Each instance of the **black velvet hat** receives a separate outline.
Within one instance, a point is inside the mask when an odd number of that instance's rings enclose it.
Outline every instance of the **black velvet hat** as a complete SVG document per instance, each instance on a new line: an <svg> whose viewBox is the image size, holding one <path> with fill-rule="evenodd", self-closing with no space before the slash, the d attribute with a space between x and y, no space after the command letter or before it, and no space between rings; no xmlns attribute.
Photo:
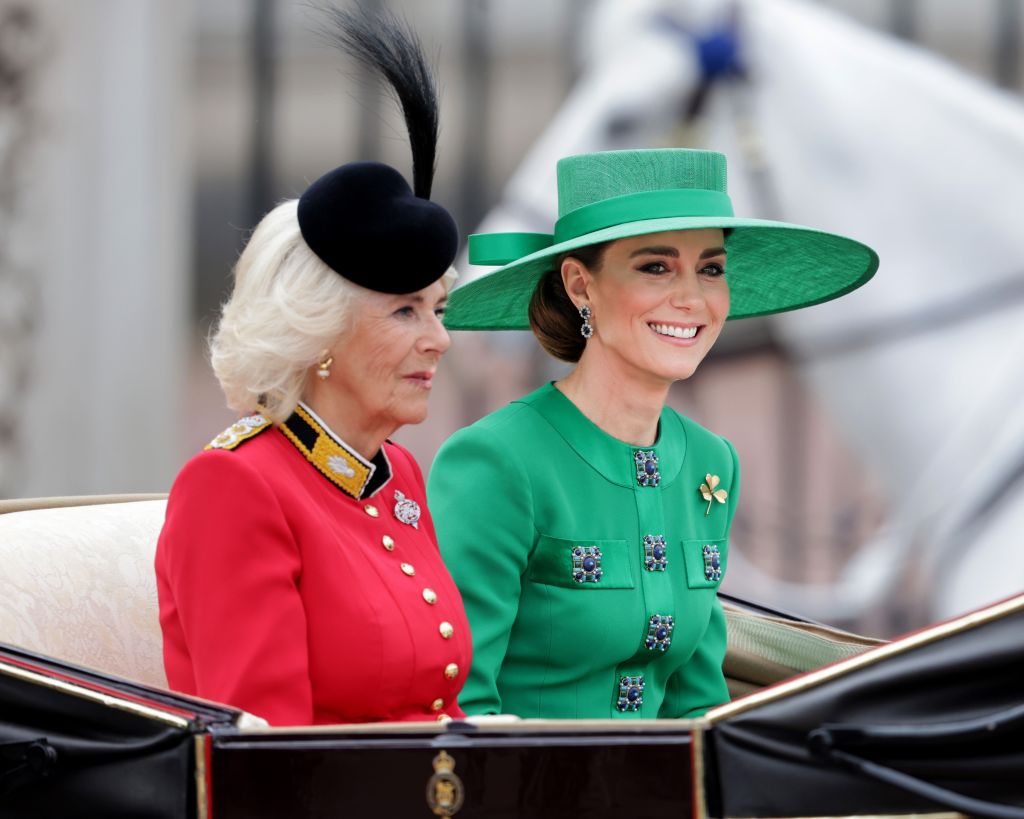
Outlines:
<svg viewBox="0 0 1024 819"><path fill-rule="evenodd" d="M438 127L438 105L433 79L416 35L395 16L385 12L370 12L363 6L354 11L331 9L337 28L329 33L335 43L365 66L384 77L401 106L409 133L413 159L413 188L396 169L379 162L352 162L338 167L314 181L298 200L298 221L303 238L316 255L342 277L377 292L400 294L415 292L438 280L449 269L458 249L458 231L452 216L441 206L429 200L434 173Z"/></svg>

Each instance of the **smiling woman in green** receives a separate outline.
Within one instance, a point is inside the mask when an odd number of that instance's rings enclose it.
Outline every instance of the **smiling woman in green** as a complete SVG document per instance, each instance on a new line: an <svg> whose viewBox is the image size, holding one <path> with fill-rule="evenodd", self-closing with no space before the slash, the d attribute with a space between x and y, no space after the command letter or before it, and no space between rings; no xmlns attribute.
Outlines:
<svg viewBox="0 0 1024 819"><path fill-rule="evenodd" d="M725 622L716 594L727 565L729 529L739 495L739 465L733 445L664 405L672 382L692 376L728 319L788 310L836 297L865 283L878 267L874 251L850 239L786 224L734 217L726 189L724 156L703 150L612 151L566 158L558 164L559 215L554 234L495 234L470 237L470 261L505 266L453 292L446 321L450 329L533 329L545 350L576 365L571 373L454 434L437 453L427 488L443 556L463 595L473 634L474 660L459 702L468 714L505 713L544 718L693 717L729 698L721 668L726 643Z"/></svg>

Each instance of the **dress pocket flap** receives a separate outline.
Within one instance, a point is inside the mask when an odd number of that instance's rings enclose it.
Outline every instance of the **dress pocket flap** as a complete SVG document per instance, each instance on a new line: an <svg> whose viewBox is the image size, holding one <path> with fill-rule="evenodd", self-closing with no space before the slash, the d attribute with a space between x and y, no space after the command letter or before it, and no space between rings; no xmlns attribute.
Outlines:
<svg viewBox="0 0 1024 819"><path fill-rule="evenodd" d="M682 546L687 578L688 588L718 588L726 570L728 550L728 538L720 539L695 539L682 541Z"/></svg>
<svg viewBox="0 0 1024 819"><path fill-rule="evenodd" d="M631 564L631 556L626 540L567 539L541 535L531 558L527 576L530 581L546 585L583 590L620 589L631 588L635 586Z"/></svg>

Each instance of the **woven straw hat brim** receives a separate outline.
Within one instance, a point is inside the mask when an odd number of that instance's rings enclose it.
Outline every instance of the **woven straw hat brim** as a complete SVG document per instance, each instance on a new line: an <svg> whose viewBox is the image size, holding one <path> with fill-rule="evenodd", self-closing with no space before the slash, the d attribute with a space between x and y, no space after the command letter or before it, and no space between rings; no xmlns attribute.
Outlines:
<svg viewBox="0 0 1024 819"><path fill-rule="evenodd" d="M568 251L607 241L667 231L710 228L732 229L726 240L726 277L730 290L731 306L729 320L783 312L821 303L840 296L865 284L878 269L878 255L869 247L847 237L780 222L724 216L645 219L609 227L546 248L519 259L452 291L444 323L451 330L529 330L528 306L540 275L553 268L556 257Z"/></svg>

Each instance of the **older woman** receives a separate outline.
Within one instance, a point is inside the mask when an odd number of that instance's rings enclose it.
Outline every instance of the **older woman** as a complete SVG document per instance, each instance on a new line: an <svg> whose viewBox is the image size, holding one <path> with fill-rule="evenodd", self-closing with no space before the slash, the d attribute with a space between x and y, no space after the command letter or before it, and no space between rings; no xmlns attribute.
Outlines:
<svg viewBox="0 0 1024 819"><path fill-rule="evenodd" d="M459 702L468 714L508 712L525 717L580 718L692 717L728 699L722 668L726 639L724 616L715 595L726 569L729 533L739 494L739 463L732 444L665 406L671 383L691 376L718 338L726 319L775 312L824 301L865 283L878 266L874 252L853 240L783 224L735 218L727 195L725 157L706 151L654 150L599 153L566 158L558 166L559 214L554 234L505 234L470 237L470 261L506 266L455 291L446 323L454 329L532 329L549 354L576 365L569 374L463 429L442 446L431 472L428 497L438 518L441 550L463 594L473 631L475 659Z"/></svg>
<svg viewBox="0 0 1024 819"><path fill-rule="evenodd" d="M455 701L471 659L470 636L460 596L439 556L420 471L409 452L387 439L399 427L424 420L434 373L450 341L442 323L458 237L446 210L428 200L437 127L433 88L415 39L394 21L345 18L345 44L389 76L403 102L413 139L415 194L397 171L379 163L345 164L314 182L298 201L283 202L262 220L237 263L234 286L212 341L212 365L231 407L244 416L184 466L172 489L155 560L168 682L176 690L232 704L280 725L430 719L462 715Z"/></svg>

